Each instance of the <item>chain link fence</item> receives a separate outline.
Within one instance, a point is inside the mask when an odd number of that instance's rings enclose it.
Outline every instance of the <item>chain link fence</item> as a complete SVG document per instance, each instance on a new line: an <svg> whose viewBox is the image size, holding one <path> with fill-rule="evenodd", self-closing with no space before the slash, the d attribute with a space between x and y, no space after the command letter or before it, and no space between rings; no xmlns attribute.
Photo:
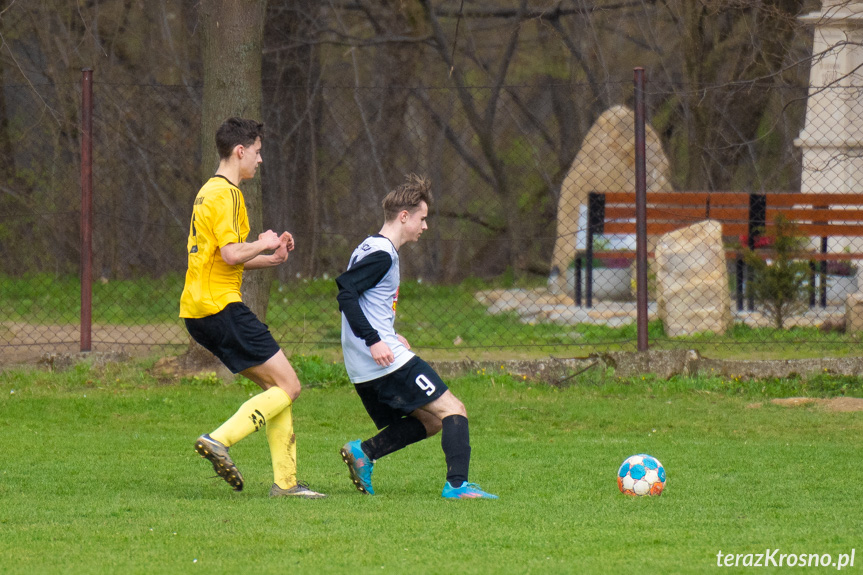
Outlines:
<svg viewBox="0 0 863 575"><path fill-rule="evenodd" d="M529 86L388 88L264 86L263 228L292 231L298 244L289 261L274 273L266 322L288 353L338 352L340 323L334 281L358 242L381 229L380 199L411 171L431 178L435 199L422 241L404 246L397 326L416 348L451 357L474 357L483 353L581 355L599 351L637 348L636 171L635 121L632 82L604 85L602 98L591 85L550 84ZM859 122L843 88L824 87L821 112L807 114L807 87L745 84L696 89L654 81L645 88L646 293L650 346L749 356L795 357L857 354L856 304L860 246L855 193L863 175L852 145L822 146L812 142L847 140L848 126ZM100 83L97 70L94 85L92 350L137 353L180 353L189 340L178 314L191 203L201 184L201 87ZM4 85L0 130L6 130L10 161L0 168L0 363L32 360L48 353L79 351L81 339L81 86L72 85ZM849 199L843 206L789 203L798 228L779 234L774 220L779 192L820 194ZM786 237L799 241L786 257L777 251ZM767 197L765 209L752 211L752 197ZM836 223L838 217L846 225L840 230L804 226ZM608 93L623 104L606 107Z"/></svg>

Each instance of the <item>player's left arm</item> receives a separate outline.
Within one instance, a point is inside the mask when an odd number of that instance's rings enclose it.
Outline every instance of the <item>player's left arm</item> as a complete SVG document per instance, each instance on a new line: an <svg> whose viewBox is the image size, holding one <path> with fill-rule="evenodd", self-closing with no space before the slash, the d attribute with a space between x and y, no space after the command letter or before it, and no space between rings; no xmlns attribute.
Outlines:
<svg viewBox="0 0 863 575"><path fill-rule="evenodd" d="M357 262L335 279L339 290L337 297L340 312L344 313L346 319L354 335L363 340L369 348L382 340L379 333L371 324L363 312L358 300L362 293L378 284L392 266L392 259L388 253L381 251L377 251Z"/></svg>

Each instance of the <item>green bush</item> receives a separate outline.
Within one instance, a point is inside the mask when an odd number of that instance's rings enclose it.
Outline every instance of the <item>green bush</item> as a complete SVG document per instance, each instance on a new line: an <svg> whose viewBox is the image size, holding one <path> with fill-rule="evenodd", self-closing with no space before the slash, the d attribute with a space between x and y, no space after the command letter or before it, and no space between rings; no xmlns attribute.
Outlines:
<svg viewBox="0 0 863 575"><path fill-rule="evenodd" d="M782 329L787 318L806 309L812 288L808 281L809 267L807 262L794 259L803 251L807 239L799 236L797 225L780 214L774 220L774 235L766 248L762 248L757 251L748 248L744 249L744 260L751 271L750 279L747 283L747 293L764 311L772 321L775 328Z"/></svg>

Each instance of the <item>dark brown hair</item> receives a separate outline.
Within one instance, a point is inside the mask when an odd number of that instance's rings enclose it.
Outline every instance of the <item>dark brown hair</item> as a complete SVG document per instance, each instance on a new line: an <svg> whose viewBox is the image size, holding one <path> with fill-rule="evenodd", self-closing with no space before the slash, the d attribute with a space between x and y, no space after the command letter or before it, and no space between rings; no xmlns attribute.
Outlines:
<svg viewBox="0 0 863 575"><path fill-rule="evenodd" d="M225 120L221 126L217 129L215 137L216 145L220 159L224 159L229 157L237 145L250 146L254 144L257 138L263 138L263 124L253 120L234 117Z"/></svg>

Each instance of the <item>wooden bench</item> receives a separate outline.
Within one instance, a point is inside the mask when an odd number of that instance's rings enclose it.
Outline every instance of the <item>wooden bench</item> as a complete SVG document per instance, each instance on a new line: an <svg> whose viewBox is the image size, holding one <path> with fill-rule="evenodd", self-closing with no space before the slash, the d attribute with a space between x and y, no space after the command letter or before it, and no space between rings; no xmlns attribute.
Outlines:
<svg viewBox="0 0 863 575"><path fill-rule="evenodd" d="M742 192L700 192L653 192L647 194L646 220L647 236L659 235L685 227L705 219L713 219L722 223L724 237L746 238L747 247L754 249L760 236L770 237L776 216L780 214L797 225L801 236L820 238L820 253L806 253L812 272L810 280L814 286L816 271L820 276L820 306L826 306L826 274L828 261L846 261L863 259L863 253L828 253L828 237L863 237L863 194L808 194L789 192L750 193ZM601 234L636 235L635 192L603 193L590 192L588 196L588 216L586 250L576 258L575 301L581 306L581 267L586 267L586 307L592 306L593 258L604 260L615 258L635 259L635 251L594 251L594 238ZM735 259L737 307L742 310L744 306L744 287L747 271L741 252L729 249L725 258ZM815 306L815 293L813 289L809 306ZM749 310L753 309L753 301L748 301Z"/></svg>

